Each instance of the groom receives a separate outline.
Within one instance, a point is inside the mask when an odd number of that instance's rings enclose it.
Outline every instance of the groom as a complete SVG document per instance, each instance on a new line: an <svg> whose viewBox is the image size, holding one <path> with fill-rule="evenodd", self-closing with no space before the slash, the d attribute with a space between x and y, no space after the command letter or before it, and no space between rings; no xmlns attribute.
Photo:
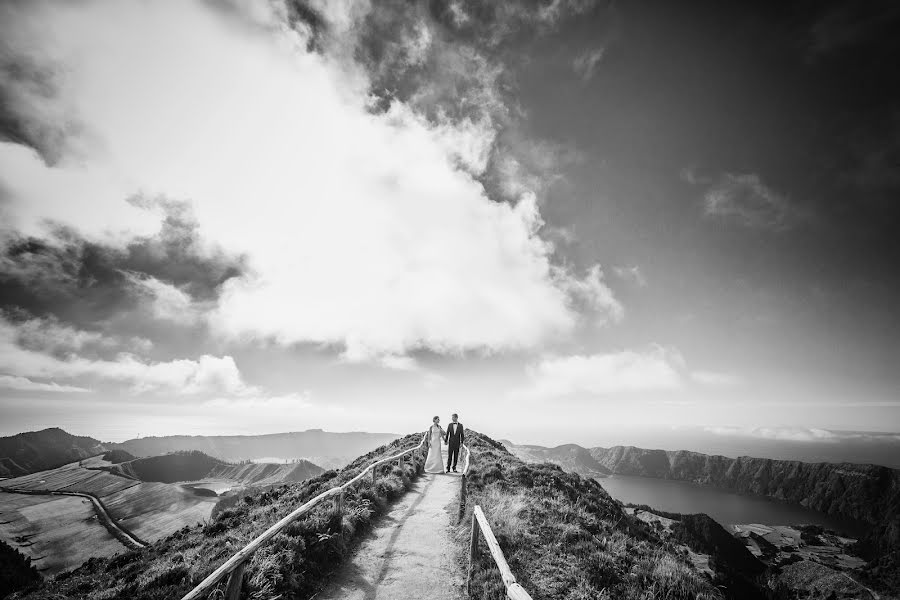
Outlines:
<svg viewBox="0 0 900 600"><path fill-rule="evenodd" d="M451 472L451 463L453 473L457 472L457 461L461 446L464 441L464 432L462 424L458 422L458 415L454 413L452 416L452 420L447 429L444 442L448 444L448 456L446 470L447 473Z"/></svg>

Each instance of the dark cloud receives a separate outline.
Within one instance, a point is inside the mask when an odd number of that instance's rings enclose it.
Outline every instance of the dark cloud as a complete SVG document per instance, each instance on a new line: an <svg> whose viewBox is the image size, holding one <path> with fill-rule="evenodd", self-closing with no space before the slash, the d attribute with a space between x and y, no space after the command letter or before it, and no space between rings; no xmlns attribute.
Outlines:
<svg viewBox="0 0 900 600"><path fill-rule="evenodd" d="M486 185L493 198L516 199L523 186L540 193L546 180L556 175L558 164L546 165L551 157L565 154L569 151L534 151L539 146L559 146L554 142L533 140L518 127L526 114L517 101L517 74L527 63L525 50L538 37L550 35L572 18L592 12L598 3L594 1L493 2L466 0L433 0L426 5L403 2L382 2L367 15L360 27L355 57L370 73L373 95L380 100L375 107L384 111L396 97L435 123L475 123L490 146L484 172L475 173ZM510 177L517 178L516 193L508 194Z"/></svg>
<svg viewBox="0 0 900 600"><path fill-rule="evenodd" d="M223 282L241 274L245 268L241 257L229 256L220 250L210 249L201 243L192 213L186 204L161 200L134 199L134 203L163 210L165 215L159 233L154 236L134 238L122 247L114 247L86 239L71 229L57 228L52 236L44 239L15 237L7 240L0 257L0 308L8 313L53 318L78 326L96 324L136 308L143 298L133 287L134 276L151 277L179 288L193 299L201 301L215 299Z"/></svg>
<svg viewBox="0 0 900 600"><path fill-rule="evenodd" d="M41 62L32 57L24 57L12 51L7 43L0 42L0 140L22 144L35 149L48 164L54 164L61 157L65 143L72 131L79 129L76 122L57 119L37 121L26 116L35 110L40 110L40 106L57 94L58 74L51 64ZM0 8L0 17L5 12Z"/></svg>

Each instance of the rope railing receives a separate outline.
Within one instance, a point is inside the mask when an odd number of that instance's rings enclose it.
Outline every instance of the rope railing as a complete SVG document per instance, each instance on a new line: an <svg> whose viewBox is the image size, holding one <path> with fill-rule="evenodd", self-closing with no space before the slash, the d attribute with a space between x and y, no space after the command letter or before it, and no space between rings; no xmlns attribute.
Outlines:
<svg viewBox="0 0 900 600"><path fill-rule="evenodd" d="M516 580L495 537L489 524L480 506L476 505L474 508L471 529L469 565L466 583L467 593L471 595L471 581L478 550L478 532L480 528L494 561L499 569L505 588L508 600L532 600L531 596Z"/></svg>
<svg viewBox="0 0 900 600"><path fill-rule="evenodd" d="M427 431L419 444L392 456L371 463L357 475L343 484L332 488L316 496L299 507L270 527L236 553L182 598L182 600L198 600L206 595L228 575L228 580L224 597L225 600L237 600L242 586L244 570L248 561L260 547L283 530L287 526L310 511L325 499L333 497L338 514L342 513L344 492L351 486L362 479L367 473L371 472L373 486L376 481L378 466L396 460L402 466L403 457L423 447L427 437ZM467 461L464 473L469 466Z"/></svg>

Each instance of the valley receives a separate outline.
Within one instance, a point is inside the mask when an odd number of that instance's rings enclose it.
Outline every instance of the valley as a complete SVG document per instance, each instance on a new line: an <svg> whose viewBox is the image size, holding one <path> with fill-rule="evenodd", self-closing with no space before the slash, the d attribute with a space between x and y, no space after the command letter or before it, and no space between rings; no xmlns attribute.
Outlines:
<svg viewBox="0 0 900 600"><path fill-rule="evenodd" d="M311 449L332 464L343 464L345 453L377 446L372 440L395 437L387 434L304 432L271 436L236 436L213 440L172 436L181 442L160 438L138 444L111 444L53 428L0 439L0 449L7 455L0 458L0 538L27 558L44 578L78 567L90 557L106 557L147 546L187 527L209 521L220 501L251 490L262 490L287 483L301 482L324 473L324 469L304 459L288 458ZM194 450L178 450L185 438L229 456L282 456L277 463L256 462L246 459L235 463ZM172 446L177 450L150 456L132 454L126 446L139 453ZM272 446L260 445L259 437L276 442ZM322 441L322 447L314 447L310 439ZM349 442L347 448L340 447L340 440Z"/></svg>
<svg viewBox="0 0 900 600"><path fill-rule="evenodd" d="M118 540L100 523L90 500L85 498L68 496L32 495L0 492L0 538L30 559L41 575L48 577L78 566L92 556L110 556L125 551L129 548Z"/></svg>

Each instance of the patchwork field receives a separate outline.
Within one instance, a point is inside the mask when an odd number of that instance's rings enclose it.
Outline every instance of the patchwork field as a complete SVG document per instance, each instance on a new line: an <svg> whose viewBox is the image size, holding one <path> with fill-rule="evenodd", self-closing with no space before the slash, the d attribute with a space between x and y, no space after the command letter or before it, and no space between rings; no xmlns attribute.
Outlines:
<svg viewBox="0 0 900 600"><path fill-rule="evenodd" d="M34 559L37 566L44 575L50 575L78 566L91 556L107 556L127 549L103 526L89 498L62 496L20 494L12 491L76 493L88 494L99 500L115 524L145 542L153 542L169 535L187 525L193 525L210 517L217 499L178 485L146 482L73 463L58 468L2 481L1 486L10 492L0 492L0 538ZM103 460L86 459L82 464L105 466Z"/></svg>
<svg viewBox="0 0 900 600"><path fill-rule="evenodd" d="M110 534L98 520L90 500L78 497L29 495L0 492L0 538L33 560L35 565L44 576L50 576L78 566L92 556L109 556L127 549Z"/></svg>
<svg viewBox="0 0 900 600"><path fill-rule="evenodd" d="M114 520L145 541L152 542L167 536L187 525L192 525L209 518L217 501L216 497L202 497L178 485L148 482L135 485L100 498Z"/></svg>

